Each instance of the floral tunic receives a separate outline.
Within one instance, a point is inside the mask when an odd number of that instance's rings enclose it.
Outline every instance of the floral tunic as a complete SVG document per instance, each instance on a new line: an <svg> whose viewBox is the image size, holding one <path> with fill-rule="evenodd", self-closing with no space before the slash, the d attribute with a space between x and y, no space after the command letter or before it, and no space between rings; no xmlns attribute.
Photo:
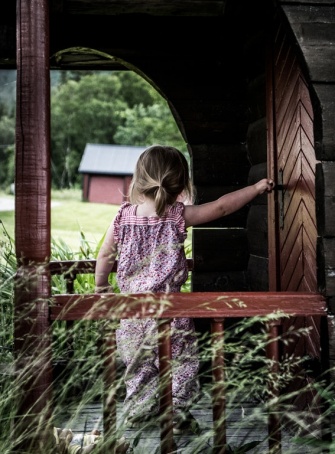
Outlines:
<svg viewBox="0 0 335 454"><path fill-rule="evenodd" d="M187 279L188 275L187 264L184 249L184 242L187 236L183 214L184 205L179 202L174 206L170 206L166 214L160 218L156 217L150 217L136 216L137 205L123 204L120 209L114 221L114 237L118 247L119 262L117 276L118 285L122 293L153 292L178 292Z"/></svg>
<svg viewBox="0 0 335 454"><path fill-rule="evenodd" d="M121 293L164 292L179 292L182 284L187 280L188 272L184 248L184 242L187 236L183 215L184 205L179 202L169 208L161 218L136 216L137 206L127 202L122 205L114 220L114 236L118 252L118 265L117 280ZM120 327L117 331L117 344L119 353L126 366L125 380L127 391L125 402L125 410L129 416L158 413L158 368L157 323L152 319L139 320L125 319L120 321ZM173 365L173 395L174 411L187 407L197 399L199 388L197 373L199 367L196 336L194 330L193 320L189 318L173 319L171 342Z"/></svg>

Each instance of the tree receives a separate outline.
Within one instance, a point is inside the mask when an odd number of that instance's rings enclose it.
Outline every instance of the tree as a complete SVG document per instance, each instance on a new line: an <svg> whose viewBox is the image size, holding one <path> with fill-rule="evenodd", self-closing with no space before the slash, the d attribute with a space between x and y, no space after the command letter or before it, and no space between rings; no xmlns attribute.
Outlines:
<svg viewBox="0 0 335 454"><path fill-rule="evenodd" d="M77 172L86 143L118 144L147 146L153 143L169 144L177 147L187 155L185 144L175 123L166 101L141 77L130 71L117 71L115 72L101 72L93 74L87 74L79 78L77 73L69 77L63 77L65 83L53 88L51 102L51 137L52 175L53 185L57 187L70 187L80 181L81 176Z"/></svg>
<svg viewBox="0 0 335 454"><path fill-rule="evenodd" d="M124 113L125 124L118 126L114 139L115 143L126 145L130 143L139 146L147 146L153 144L171 145L177 148L188 157L186 145L176 124L172 116L168 104L163 100L150 106L145 107L143 104L135 105L133 109L126 109Z"/></svg>
<svg viewBox="0 0 335 454"><path fill-rule="evenodd" d="M7 109L2 105L0 108L0 160L1 164L0 169L0 187L5 190L10 184L14 182L14 153L15 131L15 118L7 115Z"/></svg>
<svg viewBox="0 0 335 454"><path fill-rule="evenodd" d="M86 143L119 144L147 146L156 143L173 145L181 150L188 157L186 146L174 121L167 103L149 83L132 71L51 71L51 153L52 185L59 188L70 187L81 182L81 176L77 172ZM0 187L5 188L14 181L15 103L15 99L4 90L2 103L0 99ZM13 81L15 82L16 72L9 75L0 73L4 86L13 91Z"/></svg>
<svg viewBox="0 0 335 454"><path fill-rule="evenodd" d="M60 187L68 187L73 185L78 179L77 171L86 143L90 142L97 143L113 143L113 137L119 124L123 122L122 113L129 106L123 101L121 90L122 86L117 76L107 74L99 75L86 75L79 81L69 80L55 89L52 94L51 107L51 144L52 170L54 182Z"/></svg>

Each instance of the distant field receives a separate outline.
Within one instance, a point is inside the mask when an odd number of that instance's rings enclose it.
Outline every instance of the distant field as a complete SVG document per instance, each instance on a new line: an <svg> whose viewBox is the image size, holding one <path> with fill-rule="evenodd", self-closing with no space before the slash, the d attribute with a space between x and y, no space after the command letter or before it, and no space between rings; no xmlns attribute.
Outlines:
<svg viewBox="0 0 335 454"><path fill-rule="evenodd" d="M52 191L52 195L51 199L52 203L51 216L51 235L56 241L60 238L68 245L73 252L78 251L80 246L80 231L84 233L85 237L92 245L92 249L95 249L95 245L99 242L107 230L120 205L113 205L81 202L81 190L65 190L63 191ZM14 211L1 211L1 204L0 206L0 219L11 237L14 238ZM14 196L0 194L0 197L3 197L14 200ZM191 229L190 228L186 245L190 244ZM2 230L0 225L0 231Z"/></svg>
<svg viewBox="0 0 335 454"><path fill-rule="evenodd" d="M73 194L69 190L68 193L62 195L58 192L52 193L52 202L58 202L59 206L54 206L51 211L51 234L54 239L62 238L71 248L74 251L78 250L80 243L80 232L83 232L87 240L92 243L93 248L101 239L106 232L120 205L115 205L91 203L81 201L81 191L77 191Z"/></svg>
<svg viewBox="0 0 335 454"><path fill-rule="evenodd" d="M119 207L118 205L112 205L81 202L81 191L77 190L68 190L66 191L52 191L52 205L56 204L51 210L51 234L56 240L60 238L74 251L78 251L80 244L80 232L83 232L87 240L94 245L100 241L108 228ZM0 218L10 236L14 237L14 211L1 211L0 205ZM14 200L14 196L4 196L10 198Z"/></svg>

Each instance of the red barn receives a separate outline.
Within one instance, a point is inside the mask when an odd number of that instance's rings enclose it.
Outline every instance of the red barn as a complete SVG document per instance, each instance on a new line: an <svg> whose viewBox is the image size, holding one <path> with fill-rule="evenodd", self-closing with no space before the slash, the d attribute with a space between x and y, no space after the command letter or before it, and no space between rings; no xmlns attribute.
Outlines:
<svg viewBox="0 0 335 454"><path fill-rule="evenodd" d="M138 157L145 149L145 147L116 145L96 144L87 143L79 168L79 172L83 174L83 200L96 203L105 203L118 205L127 200L128 190Z"/></svg>

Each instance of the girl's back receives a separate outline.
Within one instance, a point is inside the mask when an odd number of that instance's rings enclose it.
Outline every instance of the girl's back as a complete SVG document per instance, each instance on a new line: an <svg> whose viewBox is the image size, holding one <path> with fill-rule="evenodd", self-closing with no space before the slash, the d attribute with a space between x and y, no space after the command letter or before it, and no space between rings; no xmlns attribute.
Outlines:
<svg viewBox="0 0 335 454"><path fill-rule="evenodd" d="M185 230L185 222L183 217L184 205L177 201L173 206L169 205L163 217L137 215L138 205L132 205L126 202L122 205L114 221L114 237L119 258L117 278L121 293L158 292L179 292L181 287L187 279L188 273L184 248L184 244L187 234Z"/></svg>

